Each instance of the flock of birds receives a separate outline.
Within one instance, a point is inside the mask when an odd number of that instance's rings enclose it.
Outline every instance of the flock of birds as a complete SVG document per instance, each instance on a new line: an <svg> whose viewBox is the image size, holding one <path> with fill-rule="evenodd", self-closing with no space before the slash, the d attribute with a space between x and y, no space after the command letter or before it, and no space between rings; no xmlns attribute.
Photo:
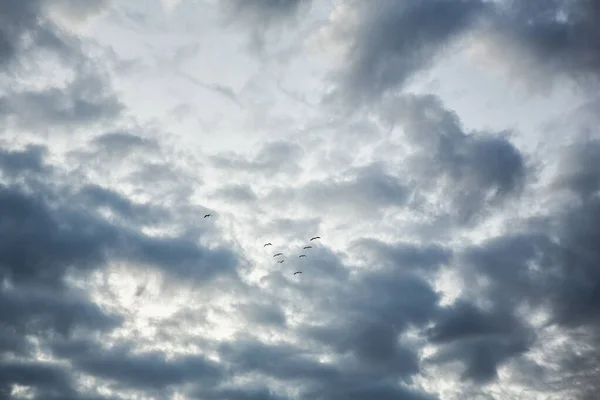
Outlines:
<svg viewBox="0 0 600 400"><path fill-rule="evenodd" d="M274 253L273 258L278 258L276 257L284 256L284 254L280 252L279 252L275 254ZM321 238L320 236L315 236L310 239L311 242L318 239L322 239ZM312 248L311 244L303 247L303 250L311 249ZM265 243L263 247L272 246L272 243L268 242L269 243ZM285 261L285 259L281 259L277 261L277 262L281 264ZM292 274L294 275L298 274L302 274L302 271L297 271ZM306 254L302 254L298 256L300 257L298 258L307 257ZM204 218L211 217L211 214L206 214L205 213Z"/></svg>
<svg viewBox="0 0 600 400"><path fill-rule="evenodd" d="M280 252L277 253L273 255L273 258L284 256L284 254ZM312 248L311 244L303 247L303 250L311 249ZM315 239L320 239L320 236L315 236L310 239L310 241L317 240ZM270 243L265 243L263 247L272 246L272 243L268 242ZM285 259L281 259L277 261L277 262L281 264L285 261ZM298 274L302 274L302 271L297 271L292 274L294 275ZM300 257L298 258L306 257L306 254L302 254L298 256Z"/></svg>

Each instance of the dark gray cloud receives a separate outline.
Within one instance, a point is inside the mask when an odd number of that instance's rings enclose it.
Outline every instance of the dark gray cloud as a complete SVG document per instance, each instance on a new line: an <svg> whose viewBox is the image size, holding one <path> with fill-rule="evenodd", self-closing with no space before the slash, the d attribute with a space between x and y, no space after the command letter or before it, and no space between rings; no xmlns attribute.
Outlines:
<svg viewBox="0 0 600 400"><path fill-rule="evenodd" d="M343 262L343 254L334 253L323 244L316 243L314 248L307 251L308 258L299 261L289 271L299 268L306 272L301 279L288 279L278 271L272 273L264 280L265 288L271 288L278 293L297 293L299 299L291 309L303 316L301 324L293 333L302 342L292 345L279 344L272 350L263 349L261 344L251 340L247 346L241 339L225 348L229 360L239 365L247 365L252 358L252 365L263 373L291 383L297 380L301 393L300 398L366 398L370 395L385 394L407 399L434 398L391 382L401 380L407 383L422 370L416 345L402 336L411 328L422 329L435 319L438 311L438 296L426 281L395 266L386 267L382 264L369 265L368 269L356 269L350 274L348 265ZM323 254L329 254L330 263L344 273L328 275L321 258ZM322 364L315 358L326 356L331 360ZM290 377L283 373L293 366L296 367ZM261 359L252 357L253 352L263 354Z"/></svg>
<svg viewBox="0 0 600 400"><path fill-rule="evenodd" d="M224 248L204 249L194 242L184 237L151 237L131 228L121 227L104 219L98 214L91 213L80 203L72 207L65 204L48 204L47 195L56 198L53 192L41 193L36 196L25 193L17 187L1 186L0 191L0 214L4 221L1 231L5 239L0 246L0 273L3 278L21 282L35 282L58 283L67 269L88 270L93 269L111 260L126 259L152 265L181 278L203 279L212 276L235 271L237 255Z"/></svg>
<svg viewBox="0 0 600 400"><path fill-rule="evenodd" d="M343 67L339 89L335 94L353 105L362 105L378 99L390 90L401 87L415 74L430 66L455 37L467 31L486 7L485 3L479 0L462 0L458 1L430 0L417 2L390 0L378 2L378 7L373 7L370 3L354 2L351 7L356 7L359 20L356 30L350 37L342 39L349 41L349 51Z"/></svg>
<svg viewBox="0 0 600 400"><path fill-rule="evenodd" d="M511 66L512 77L525 77L531 80L542 80L542 85L547 86L549 81L562 74L579 80L591 77L597 82L600 71L600 7L595 0L576 0L524 1L512 0L498 3L494 15L487 26L489 37L490 52L503 55L501 57L493 56L494 60Z"/></svg>
<svg viewBox="0 0 600 400"><path fill-rule="evenodd" d="M38 400L56 399L77 400L107 400L111 398L92 393L85 393L78 389L76 382L72 378L71 371L67 368L57 363L47 362L15 361L0 360L0 399L13 399L11 385L18 384L33 389L33 399Z"/></svg>
<svg viewBox="0 0 600 400"><path fill-rule="evenodd" d="M595 244L600 236L597 228L600 214L597 195L600 186L594 172L598 166L596 158L588 150L596 148L598 142L594 139L565 150L561 162L562 167L547 189L559 200L565 192L569 195L566 203L560 202L541 219L536 216L534 221L518 224L502 235L491 238L476 246L469 246L461 252L460 260L465 288L463 296L484 300L492 307L485 311L467 303L458 303L442 313L437 325L429 331L431 341L445 344L435 361L461 360L465 365L464 377L484 383L496 377L498 367L510 359L524 354L538 341L536 329L515 314L516 310L543 310L549 314L545 327L558 326L567 334L583 330L585 339L581 343L593 358L597 352L595 339L600 331L598 307L600 276L597 266L600 255ZM588 387L595 375L591 369L576 368L571 364L564 364L564 374L572 374L572 380L583 379ZM560 389L574 390L573 380ZM548 372L544 379L552 380L552 374Z"/></svg>
<svg viewBox="0 0 600 400"><path fill-rule="evenodd" d="M391 124L401 124L405 137L413 148L412 154L408 156L409 170L418 181L417 188L426 191L436 191L443 187L447 210L461 223L468 222L484 213L487 208L501 205L508 199L519 196L522 192L528 177L529 167L524 156L510 141L507 132L467 132L462 126L460 119L453 111L446 109L438 98L432 95L405 95L392 100L382 109L384 120Z"/></svg>
<svg viewBox="0 0 600 400"><path fill-rule="evenodd" d="M167 217L169 212L158 207L145 204L138 204L121 194L109 189L93 184L88 184L83 187L79 193L81 197L81 201L99 209L106 208L110 210L120 218L131 222L139 226L148 225L154 225Z"/></svg>
<svg viewBox="0 0 600 400"><path fill-rule="evenodd" d="M366 373L363 368L354 366L349 368L339 364L321 363L314 358L319 354L307 349L300 351L298 347L279 343L265 344L259 341L239 337L233 342L220 345L220 356L232 365L235 372L241 376L251 373L279 380L288 384L297 384L300 389L299 398L303 399L318 398L336 398L343 395L358 399L366 398L370 395L382 393L399 396L389 398L414 399L435 399L421 393L409 390L401 386L388 384L376 373ZM375 382L382 382L385 388L380 387Z"/></svg>
<svg viewBox="0 0 600 400"><path fill-rule="evenodd" d="M424 280L394 269L360 273L356 277L338 283L338 291L318 305L330 313L326 324L314 324L301 326L300 331L305 337L324 345L336 354L345 357L343 364L349 375L353 370L363 375L363 379L380 379L387 376L409 377L420 372L420 362L415 350L411 345L402 341L401 336L406 330L412 327L422 328L435 317L438 307L438 296Z"/></svg>
<svg viewBox="0 0 600 400"><path fill-rule="evenodd" d="M356 30L348 40L350 48L339 88L335 93L345 101L357 105L367 104L394 89L399 89L413 77L444 57L446 50L455 43L455 39L468 36L482 39L487 51L486 56L492 58L493 63L503 64L510 69L509 79L524 77L531 82L539 81L538 87L548 87L548 82L559 76L567 76L582 82L589 82L590 76L596 83L600 69L599 30L600 8L594 0L570 0L530 1L513 0L501 2L487 2L479 0L463 0L459 1L431 0L415 3L390 0L375 8L356 1L359 20Z"/></svg>
<svg viewBox="0 0 600 400"><path fill-rule="evenodd" d="M40 287L31 286L24 289L31 289L31 293L20 289L4 289L0 294L0 303L5 309L0 321L23 335L28 333L49 331L68 336L74 328L88 328L94 330L108 330L122 323L122 317L118 315L111 315L105 312L97 305L93 303L82 293L70 293L66 291L60 293Z"/></svg>
<svg viewBox="0 0 600 400"><path fill-rule="evenodd" d="M508 333L521 323L516 318L505 310L482 310L474 305L464 301L459 300L449 307L442 313L435 326L429 329L429 338L432 343L446 343L461 338L483 335Z"/></svg>
<svg viewBox="0 0 600 400"><path fill-rule="evenodd" d="M209 400L219 400L223 399L240 400L285 400L290 398L286 396L281 396L266 387L244 386L238 387L224 387L212 391L199 389L191 398L201 398Z"/></svg>
<svg viewBox="0 0 600 400"><path fill-rule="evenodd" d="M0 98L0 114L3 119L16 121L18 125L35 130L47 129L52 127L71 128L78 125L100 122L108 122L119 115L123 109L123 106L106 85L105 81L98 76L81 73L65 88L54 87L38 90L23 90L17 89L10 92Z"/></svg>
<svg viewBox="0 0 600 400"><path fill-rule="evenodd" d="M0 394L5 395L8 400L11 390L10 385L15 383L26 386L34 387L38 393L46 395L63 395L72 396L75 392L69 373L59 366L54 364L46 363L18 362L0 361ZM35 396L39 398L45 398L42 396Z"/></svg>
<svg viewBox="0 0 600 400"><path fill-rule="evenodd" d="M358 251L362 254L368 253L369 261L382 263L389 268L396 268L402 270L415 270L436 271L440 265L446 264L452 259L452 251L440 245L435 244L419 246L402 242L389 244L372 238L363 238L355 241L352 245Z"/></svg>
<svg viewBox="0 0 600 400"><path fill-rule="evenodd" d="M470 379L479 383L485 383L497 378L498 368L513 357L521 355L528 351L534 340L533 330L508 310L499 308L488 310L483 310L474 305L460 299L441 313L435 325L427 331L429 339L432 343L442 344L441 349L430 361L443 363L459 360L463 363L465 367L462 373L463 379Z"/></svg>
<svg viewBox="0 0 600 400"><path fill-rule="evenodd" d="M239 337L233 342L220 344L219 355L234 365L238 374L251 373L257 373L292 383L317 382L335 379L339 378L339 373L334 367L318 363L308 352L300 353L296 347L283 344L266 344L261 341Z"/></svg>
<svg viewBox="0 0 600 400"><path fill-rule="evenodd" d="M420 369L418 356L414 350L401 346L398 339L398 332L395 326L384 321L361 321L351 326L351 335L342 338L335 348L343 354L350 352L360 363L364 367L371 368L378 374L384 375L392 373L401 376L409 376L418 373Z"/></svg>
<svg viewBox="0 0 600 400"><path fill-rule="evenodd" d="M600 165L600 142L595 141L583 142L572 144L571 148L564 152L558 164L558 174L553 183L552 188L556 190L566 189L574 195L581 198L581 200L589 200L596 192L600 186L600 172L591 166Z"/></svg>
<svg viewBox="0 0 600 400"><path fill-rule="evenodd" d="M62 181L61 168L47 164L45 147L30 146L22 150L2 150L0 157L4 182L0 187L0 283L0 306L3 311L0 317L0 360L9 355L32 356L37 346L43 346L50 338L61 337L65 340L79 334L93 335L111 331L123 324L124 316L107 312L92 301L88 294L70 288L70 280L87 279L90 273L119 260L145 264L181 281L202 280L227 275L235 279L238 257L232 250L222 246L206 248L185 237L150 236L140 231L141 222L148 223L164 214L163 208L148 204L138 205L112 190L89 184L78 185L74 180ZM76 369L98 377L120 381L123 387L134 388L178 384L199 378L203 367L212 380L215 376L209 362L190 357L173 364L160 354L138 356L98 351L93 358L70 358ZM71 370L29 362L3 364L0 385L7 394L13 384L28 385L38 389L38 398L86 398L72 381ZM112 221L105 219L98 211L99 206L107 206L121 216ZM128 227L120 222L123 218L132 220Z"/></svg>
<svg viewBox="0 0 600 400"><path fill-rule="evenodd" d="M334 399L365 400L375 398L385 400L435 400L436 397L404 387L394 383L384 381L379 383L359 383L353 382L349 383L343 387L328 388L311 394L305 398L323 399Z"/></svg>
<svg viewBox="0 0 600 400"><path fill-rule="evenodd" d="M600 65L599 24L600 8L594 0L507 1L501 2L489 2L478 0L430 0L417 3L389 0L375 7L359 2L350 3L358 14L358 24L350 37L346 34L342 40L348 40L349 49L342 73L334 72L339 85L333 94L337 99L352 105L369 105L394 89L400 89L415 76L443 58L460 37L482 39L487 52L485 56L510 69L509 79L524 77L531 82L539 82L538 87L548 87L548 82L558 76L567 76L582 82L589 82L590 77L597 82Z"/></svg>
<svg viewBox="0 0 600 400"><path fill-rule="evenodd" d="M45 164L44 159L47 154L47 149L45 146L37 145L29 145L24 148L25 149L12 151L4 149L0 149L0 170L9 177L19 174L25 174L27 173L35 175L44 174L49 166Z"/></svg>
<svg viewBox="0 0 600 400"><path fill-rule="evenodd" d="M17 61L22 53L33 48L37 50L48 49L65 57L72 55L72 50L64 41L56 27L46 21L44 17L44 6L49 3L42 0L34 0L27 2L21 2L17 0L5 0L0 6L0 15L2 28L0 32L0 60L5 68ZM31 42L25 39L31 37Z"/></svg>
<svg viewBox="0 0 600 400"><path fill-rule="evenodd" d="M104 348L97 343L85 341L70 341L54 343L54 353L69 360L79 371L101 379L105 379L114 382L123 389L137 389L157 394L163 393L175 385L180 385L188 383L196 383L205 386L216 385L220 379L224 376L224 372L220 366L200 355L186 356L167 358L165 353L161 351L134 353L129 345L121 344L113 348Z"/></svg>
<svg viewBox="0 0 600 400"><path fill-rule="evenodd" d="M109 122L121 113L123 106L112 90L109 79L101 72L100 66L86 56L79 38L71 34L54 22L49 16L49 12L56 11L63 15L67 14L71 20L82 20L105 9L107 1L91 2L84 5L70 6L63 1L53 0L33 0L25 3L13 0L6 0L0 6L0 66L1 80L6 82L6 87L0 98L0 122L14 124L18 127L32 130L38 132L58 127L72 129L83 124L102 122ZM50 81L50 86L40 89L24 88L18 84L32 70L34 74L44 74L48 71L37 71L32 66L45 65L39 61L41 56L46 61L54 60L58 62L54 67L54 71L60 70L61 66L67 68L65 76L69 77L69 72L74 72L65 84L62 79L55 82ZM30 68L20 68L28 64Z"/></svg>
<svg viewBox="0 0 600 400"><path fill-rule="evenodd" d="M522 354L528 350L531 343L527 338L519 335L514 337L506 336L494 336L490 335L475 338L468 340L455 342L447 346L431 360L443 363L458 359L464 363L465 369L462 374L462 379L470 379L478 383L486 383L498 378L498 367L507 360L513 356Z"/></svg>

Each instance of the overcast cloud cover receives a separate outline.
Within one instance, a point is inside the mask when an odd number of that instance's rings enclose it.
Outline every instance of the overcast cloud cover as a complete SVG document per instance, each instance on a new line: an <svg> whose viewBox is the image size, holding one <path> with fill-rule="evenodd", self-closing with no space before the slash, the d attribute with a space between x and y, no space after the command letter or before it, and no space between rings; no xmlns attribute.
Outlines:
<svg viewBox="0 0 600 400"><path fill-rule="evenodd" d="M600 101L600 2L596 0L337 0L333 1L289 0L0 0L0 399L417 400L593 399L600 388Z"/></svg>

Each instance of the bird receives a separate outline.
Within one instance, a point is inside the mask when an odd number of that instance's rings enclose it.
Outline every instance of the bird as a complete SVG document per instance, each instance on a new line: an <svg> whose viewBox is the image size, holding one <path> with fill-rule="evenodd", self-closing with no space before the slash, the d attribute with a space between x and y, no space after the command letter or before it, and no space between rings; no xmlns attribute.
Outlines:
<svg viewBox="0 0 600 400"><path fill-rule="evenodd" d="M307 246L303 247L303 249L309 249L313 247L311 246Z"/></svg>
<svg viewBox="0 0 600 400"><path fill-rule="evenodd" d="M278 256L283 255L283 253L277 253L273 255L273 257L277 257Z"/></svg>
<svg viewBox="0 0 600 400"><path fill-rule="evenodd" d="M300 271L295 272L293 275L300 274L302 274L302 272Z"/></svg>
<svg viewBox="0 0 600 400"><path fill-rule="evenodd" d="M322 237L318 236L316 236L310 239L310 241L312 241L316 239L320 239Z"/></svg>
<svg viewBox="0 0 600 400"><path fill-rule="evenodd" d="M307 256L303 254L298 257L305 257Z"/></svg>
<svg viewBox="0 0 600 400"><path fill-rule="evenodd" d="M278 262L278 263L282 263L286 260L281 260L279 261Z"/></svg>
<svg viewBox="0 0 600 400"><path fill-rule="evenodd" d="M206 214L205 213L204 218L210 217L212 215L210 214Z"/></svg>
<svg viewBox="0 0 600 400"><path fill-rule="evenodd" d="M270 243L263 244L265 245L262 247L271 246L272 246L272 243L268 242Z"/></svg>

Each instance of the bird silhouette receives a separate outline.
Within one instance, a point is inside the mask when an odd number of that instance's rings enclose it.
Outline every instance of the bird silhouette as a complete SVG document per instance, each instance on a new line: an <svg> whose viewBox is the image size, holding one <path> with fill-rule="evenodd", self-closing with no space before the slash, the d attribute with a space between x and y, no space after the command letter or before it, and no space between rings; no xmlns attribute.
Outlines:
<svg viewBox="0 0 600 400"><path fill-rule="evenodd" d="M321 239L321 237L320 236L316 236L310 239L310 241L312 241L316 239Z"/></svg>

